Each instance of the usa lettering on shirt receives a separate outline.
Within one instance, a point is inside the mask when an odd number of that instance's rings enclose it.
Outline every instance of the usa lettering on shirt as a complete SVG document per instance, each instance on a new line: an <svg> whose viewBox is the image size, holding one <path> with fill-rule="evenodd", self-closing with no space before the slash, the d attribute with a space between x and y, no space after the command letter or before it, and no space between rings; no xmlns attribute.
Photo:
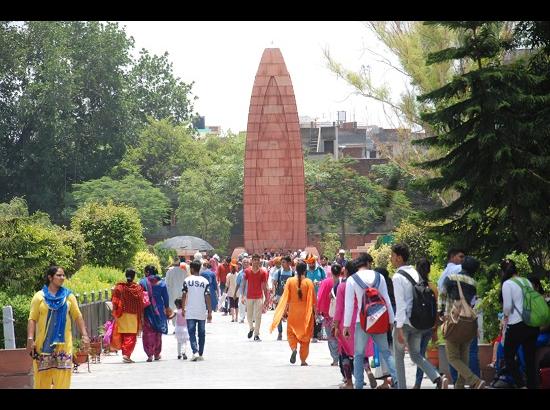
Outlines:
<svg viewBox="0 0 550 410"><path fill-rule="evenodd" d="M184 280L183 291L187 295L186 302L186 319L206 320L207 315L207 307L205 297L210 295L209 284L208 280L201 276L190 276Z"/></svg>
<svg viewBox="0 0 550 410"><path fill-rule="evenodd" d="M183 291L183 292L187 293L188 291L188 287L191 286L204 288L209 285L202 282L203 281L195 280L193 281L184 282ZM207 290L205 288L205 294L207 294Z"/></svg>

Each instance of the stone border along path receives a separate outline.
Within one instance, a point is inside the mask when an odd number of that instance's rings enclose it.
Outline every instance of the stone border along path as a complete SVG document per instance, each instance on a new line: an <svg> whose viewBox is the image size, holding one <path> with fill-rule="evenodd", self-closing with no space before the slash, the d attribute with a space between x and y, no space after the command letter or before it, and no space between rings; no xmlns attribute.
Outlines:
<svg viewBox="0 0 550 410"><path fill-rule="evenodd" d="M326 341L311 343L307 367L301 367L299 357L296 364L290 365L289 360L291 352L286 339L286 322L283 326L283 341L276 341L277 330L270 334L268 330L273 316L273 310L263 315L260 334L261 342L257 342L247 339L248 326L245 318L245 323L231 323L231 316L224 316L218 312L213 313L213 323L206 324L206 340L204 356L205 360L201 362L190 362L191 353L189 342L187 346L188 360L177 360L177 345L171 324L168 335L163 335L162 359L147 364L141 338L138 338L132 358L137 363L123 364L121 352L102 357L100 364L90 364L91 373L87 372L86 366L80 366L79 373L73 373L71 388L75 389L96 388L247 388L318 388L337 389L342 380L339 368L330 366L332 361ZM406 356L405 362L408 388L413 387L416 368ZM434 388L433 384L425 378L422 385L424 389Z"/></svg>

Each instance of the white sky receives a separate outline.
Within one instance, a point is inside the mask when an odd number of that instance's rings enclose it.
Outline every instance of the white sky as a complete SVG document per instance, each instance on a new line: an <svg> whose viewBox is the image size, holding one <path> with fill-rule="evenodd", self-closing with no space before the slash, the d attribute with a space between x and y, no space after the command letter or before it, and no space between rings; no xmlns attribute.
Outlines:
<svg viewBox="0 0 550 410"><path fill-rule="evenodd" d="M224 131L230 129L234 132L246 130L248 111L254 78L264 49L268 47L280 48L292 80L299 114L323 121L335 121L337 111L347 111L347 120L385 127L393 127L382 110L381 104L364 97L351 95L352 89L342 79L338 79L326 67L322 50L328 46L332 55L347 68L359 70L361 65L370 66L373 80L377 83L389 83L395 98L404 91L406 82L404 76L377 61L372 54L364 51L365 45L379 52L384 52L384 47L366 28L361 22L231 22L227 21L207 22L119 22L135 40L135 56L142 47L157 55L168 52L175 74L187 83L194 81L192 91L198 98L195 103L195 110L206 117L206 125L220 125Z"/></svg>

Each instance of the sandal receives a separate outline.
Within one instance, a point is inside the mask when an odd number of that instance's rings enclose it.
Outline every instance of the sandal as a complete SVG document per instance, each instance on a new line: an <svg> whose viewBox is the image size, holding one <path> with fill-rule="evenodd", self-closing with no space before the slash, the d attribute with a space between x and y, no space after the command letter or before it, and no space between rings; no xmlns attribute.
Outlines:
<svg viewBox="0 0 550 410"><path fill-rule="evenodd" d="M486 382L484 380L480 379L473 387L473 389L486 389Z"/></svg>
<svg viewBox="0 0 550 410"><path fill-rule="evenodd" d="M371 389L376 389L377 387L377 383L375 378L371 371L367 372L367 376L369 380L369 382Z"/></svg>

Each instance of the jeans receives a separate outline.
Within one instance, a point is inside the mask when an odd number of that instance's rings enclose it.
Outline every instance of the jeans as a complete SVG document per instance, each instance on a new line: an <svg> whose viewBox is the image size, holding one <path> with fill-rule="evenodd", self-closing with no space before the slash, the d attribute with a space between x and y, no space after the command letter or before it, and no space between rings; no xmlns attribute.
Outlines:
<svg viewBox="0 0 550 410"><path fill-rule="evenodd" d="M333 322L333 319L329 317L325 317L323 321L323 326L326 332L327 336L329 351L334 363L338 362L338 342L337 338L332 335L331 330Z"/></svg>
<svg viewBox="0 0 550 410"><path fill-rule="evenodd" d="M281 320L278 325L277 327L279 335L280 334L282 334L283 330L282 320Z"/></svg>
<svg viewBox="0 0 550 410"><path fill-rule="evenodd" d="M193 354L199 353L200 356L202 356L204 351L205 339L205 326L206 320L188 319L186 320L188 329L190 343ZM196 331L198 327L198 348L197 350Z"/></svg>
<svg viewBox="0 0 550 410"><path fill-rule="evenodd" d="M432 329L431 329L429 330L428 330L422 335L421 339L420 350L420 354L424 357L425 357L428 345L433 333ZM421 386L424 373L420 367L417 367L415 385L420 386Z"/></svg>
<svg viewBox="0 0 550 410"><path fill-rule="evenodd" d="M424 331L416 329L410 325L404 324L402 329L405 340L409 350L409 355L413 362L425 372L432 382L435 382L440 376L437 369L420 354L420 346L422 335ZM393 340L393 344L398 386L399 389L407 389L406 380L404 358L405 353L404 350L405 346L399 343L397 335L397 328L394 328Z"/></svg>
<svg viewBox="0 0 550 410"><path fill-rule="evenodd" d="M480 377L480 369L478 353L478 340L476 336L472 341L469 347L469 360L468 364L471 371L478 377ZM456 384L458 375L456 369L449 364L449 368L453 384Z"/></svg>
<svg viewBox="0 0 550 410"><path fill-rule="evenodd" d="M372 337L379 350L380 353L388 367L390 373L393 379L396 380L396 371L394 359L390 351L386 333L378 334L367 334L361 327L361 325L358 321L356 324L354 340L354 363L356 364L353 368L353 372L355 379L355 389L363 389L364 375L364 366L360 365L364 363L366 346L370 337Z"/></svg>

